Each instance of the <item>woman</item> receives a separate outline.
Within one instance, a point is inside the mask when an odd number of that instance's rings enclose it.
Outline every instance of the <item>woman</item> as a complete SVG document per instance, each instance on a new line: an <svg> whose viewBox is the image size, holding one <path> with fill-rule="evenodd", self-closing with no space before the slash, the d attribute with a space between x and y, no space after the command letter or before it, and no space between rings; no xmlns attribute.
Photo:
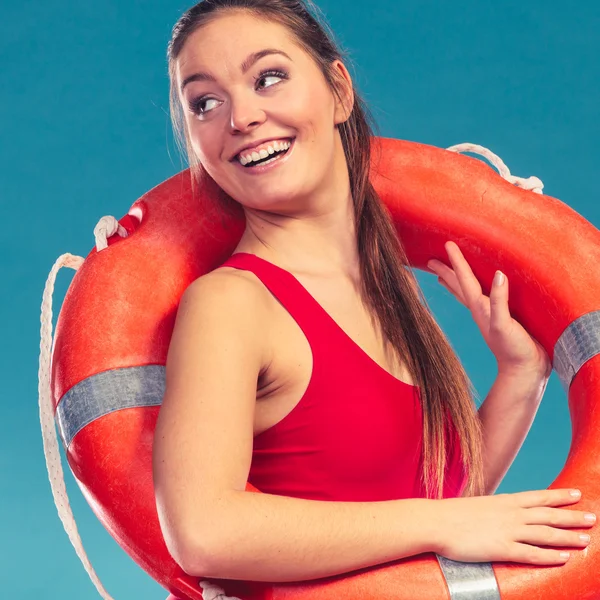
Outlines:
<svg viewBox="0 0 600 600"><path fill-rule="evenodd" d="M337 574L428 551L461 561L511 561L549 565L563 564L568 556L548 546L584 547L587 543L568 527L591 526L582 512L556 508L579 501L569 490L546 490L491 496L515 455L495 461L485 441L491 434L474 405L469 381L455 353L427 308L391 222L368 178L371 131L363 104L334 43L301 2L294 0L207 0L188 10L175 26L168 53L173 121L183 136L194 178L211 177L223 191L221 211L242 208L247 226L231 258L219 268L193 282L182 297L167 361L167 387L155 434L154 479L159 516L168 549L186 572L196 576L278 582L306 580ZM551 370L547 355L510 317L506 311L477 317L482 331L497 314L509 320L511 336L495 333L486 338L496 356L504 384L535 379L538 401ZM456 296L471 306L476 280L456 244L446 244L453 268L433 266ZM245 492L247 480L266 493ZM498 285L492 302L507 296ZM531 422L534 408L520 420Z"/></svg>

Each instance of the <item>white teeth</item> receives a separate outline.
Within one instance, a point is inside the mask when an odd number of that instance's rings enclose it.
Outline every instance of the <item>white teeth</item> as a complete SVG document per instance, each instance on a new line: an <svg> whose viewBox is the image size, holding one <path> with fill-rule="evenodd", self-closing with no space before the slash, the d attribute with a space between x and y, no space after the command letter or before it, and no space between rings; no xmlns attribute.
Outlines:
<svg viewBox="0 0 600 600"><path fill-rule="evenodd" d="M239 162L243 165L245 165L251 162L266 158L270 154L281 151L287 149L291 146L291 141L278 142L280 141L275 141L266 149L262 149L258 152L254 151L248 153L244 155L240 154L238 158Z"/></svg>

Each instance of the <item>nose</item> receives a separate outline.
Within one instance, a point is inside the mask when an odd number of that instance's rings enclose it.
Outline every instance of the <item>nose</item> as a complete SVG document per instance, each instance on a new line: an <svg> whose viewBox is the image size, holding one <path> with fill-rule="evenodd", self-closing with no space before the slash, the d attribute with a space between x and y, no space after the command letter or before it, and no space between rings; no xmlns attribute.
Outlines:
<svg viewBox="0 0 600 600"><path fill-rule="evenodd" d="M244 132L249 130L264 122L266 118L265 112L261 108L259 104L259 98L251 98L246 97L235 100L232 98L231 104L230 127L232 133Z"/></svg>

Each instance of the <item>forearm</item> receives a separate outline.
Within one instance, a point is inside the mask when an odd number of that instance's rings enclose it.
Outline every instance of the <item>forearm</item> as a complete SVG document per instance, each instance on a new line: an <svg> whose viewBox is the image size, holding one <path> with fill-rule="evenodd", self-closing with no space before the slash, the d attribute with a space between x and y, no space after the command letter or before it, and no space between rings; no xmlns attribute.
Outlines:
<svg viewBox="0 0 600 600"><path fill-rule="evenodd" d="M191 575L217 578L279 582L308 580L340 574L433 550L437 533L433 511L438 500L414 499L373 502L336 502L307 500L262 493L235 492L230 494L214 521L214 540L202 555L206 557L203 563L188 568Z"/></svg>
<svg viewBox="0 0 600 600"><path fill-rule="evenodd" d="M504 372L500 371L488 395L479 409L479 417L482 423L484 450L484 474L486 494L493 494L499 485L519 451L530 429L547 385L548 378L542 374L519 372Z"/></svg>

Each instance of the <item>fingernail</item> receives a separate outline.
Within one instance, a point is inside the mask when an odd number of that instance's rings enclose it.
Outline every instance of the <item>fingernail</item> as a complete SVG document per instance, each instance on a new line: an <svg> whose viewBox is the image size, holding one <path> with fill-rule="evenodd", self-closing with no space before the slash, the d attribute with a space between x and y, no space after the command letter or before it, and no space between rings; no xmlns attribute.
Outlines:
<svg viewBox="0 0 600 600"><path fill-rule="evenodd" d="M504 281L504 274L500 271L496 271L495 276L493 281L494 285L501 285Z"/></svg>
<svg viewBox="0 0 600 600"><path fill-rule="evenodd" d="M560 554L561 558L566 559L568 559L570 557L570 553L566 552L561 552Z"/></svg>
<svg viewBox="0 0 600 600"><path fill-rule="evenodd" d="M584 515L584 519L589 522L595 522L596 520L596 515L592 513L590 513Z"/></svg>
<svg viewBox="0 0 600 600"><path fill-rule="evenodd" d="M581 491L577 489L574 489L569 492L572 497L577 497L581 496Z"/></svg>

